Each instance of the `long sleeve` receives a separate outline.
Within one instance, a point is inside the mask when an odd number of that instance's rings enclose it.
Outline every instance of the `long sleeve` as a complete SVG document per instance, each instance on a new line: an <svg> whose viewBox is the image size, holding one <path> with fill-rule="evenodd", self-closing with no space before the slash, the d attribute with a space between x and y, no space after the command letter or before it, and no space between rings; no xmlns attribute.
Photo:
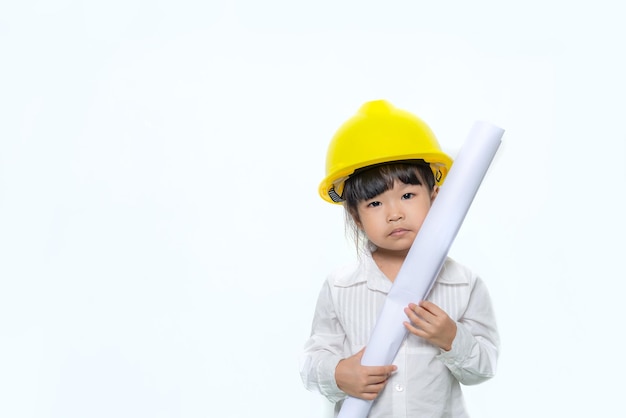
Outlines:
<svg viewBox="0 0 626 418"><path fill-rule="evenodd" d="M461 383L467 385L478 384L494 376L496 371L499 346L499 336L491 301L487 288L481 279L477 278L471 293L467 308L457 322L457 334L453 342L451 350L447 352L443 351L438 357Z"/></svg>
<svg viewBox="0 0 626 418"><path fill-rule="evenodd" d="M319 392L332 402L336 402L345 398L346 394L338 388L335 379L335 369L339 361L345 357L344 352L345 333L337 317L332 298L329 283L326 281L320 292L317 303L312 326L311 336L305 345L301 363L300 374L305 387L309 390Z"/></svg>

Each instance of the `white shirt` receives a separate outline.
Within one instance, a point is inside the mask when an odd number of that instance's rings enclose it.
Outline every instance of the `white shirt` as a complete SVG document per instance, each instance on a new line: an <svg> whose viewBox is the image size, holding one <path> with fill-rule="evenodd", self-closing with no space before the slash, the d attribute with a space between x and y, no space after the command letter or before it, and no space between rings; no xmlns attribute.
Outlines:
<svg viewBox="0 0 626 418"><path fill-rule="evenodd" d="M459 382L468 385L479 383L494 376L498 355L499 337L488 291L482 280L461 264L447 258L427 299L439 306L457 323L457 333L450 351L447 352L408 332L393 363L398 368L372 405L369 417L419 418L424 417L467 417ZM312 326L311 336L305 345L300 374L307 389L317 391L336 404L336 415L347 395L337 387L334 374L339 361L356 353L367 344L375 323L392 283L379 269L370 253L366 251L357 262L333 272L326 280L319 295Z"/></svg>

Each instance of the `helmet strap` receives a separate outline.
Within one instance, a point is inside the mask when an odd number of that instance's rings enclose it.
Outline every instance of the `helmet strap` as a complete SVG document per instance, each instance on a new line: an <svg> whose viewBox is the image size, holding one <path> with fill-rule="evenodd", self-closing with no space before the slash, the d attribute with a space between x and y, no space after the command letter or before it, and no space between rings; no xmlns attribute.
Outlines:
<svg viewBox="0 0 626 418"><path fill-rule="evenodd" d="M328 190L328 193L329 197L334 201L332 202L338 203L342 202L346 199L343 199L335 190L333 186L332 188Z"/></svg>

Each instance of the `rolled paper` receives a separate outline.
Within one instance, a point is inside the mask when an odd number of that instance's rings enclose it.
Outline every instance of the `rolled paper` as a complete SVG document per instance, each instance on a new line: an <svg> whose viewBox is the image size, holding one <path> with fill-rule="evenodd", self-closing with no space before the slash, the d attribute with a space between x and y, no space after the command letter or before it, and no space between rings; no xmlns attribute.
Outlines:
<svg viewBox="0 0 626 418"><path fill-rule="evenodd" d="M483 179L500 145L504 130L488 123L477 121L473 126L465 142L459 152L438 195L424 221L391 287L362 357L361 364L368 366L388 365L392 363L408 331L403 324L407 319L404 309L410 303L418 303L427 297L445 261L446 257ZM374 402L349 396L344 402L337 418L366 418Z"/></svg>

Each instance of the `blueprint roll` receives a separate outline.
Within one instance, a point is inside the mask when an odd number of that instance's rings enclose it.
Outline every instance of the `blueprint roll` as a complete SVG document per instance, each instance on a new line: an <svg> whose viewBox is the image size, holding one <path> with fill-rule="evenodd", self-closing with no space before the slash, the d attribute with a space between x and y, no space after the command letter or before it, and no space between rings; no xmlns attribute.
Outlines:
<svg viewBox="0 0 626 418"><path fill-rule="evenodd" d="M446 180L426 217L418 234L407 255L382 308L363 355L361 364L367 366L387 365L392 363L407 332L403 324L407 319L404 309L410 303L418 303L426 298L441 269L453 242L485 175L500 145L504 130L489 123L479 121L474 124L447 176ZM344 402L338 416L340 418L366 418L371 408L373 402L349 396Z"/></svg>

